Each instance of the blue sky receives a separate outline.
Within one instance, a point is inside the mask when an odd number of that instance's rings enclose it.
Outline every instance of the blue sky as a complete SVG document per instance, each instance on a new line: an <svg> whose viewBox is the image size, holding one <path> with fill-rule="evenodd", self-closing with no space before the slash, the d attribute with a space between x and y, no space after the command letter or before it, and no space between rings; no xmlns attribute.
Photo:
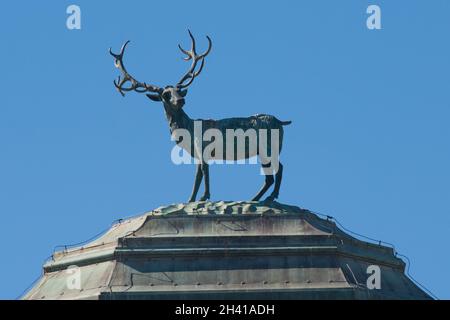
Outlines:
<svg viewBox="0 0 450 320"><path fill-rule="evenodd" d="M204 35L209 33L214 43L202 74L191 86L184 109L193 118L221 118L267 113L294 123L286 129L282 158L285 165L285 176L279 201L335 216L347 227L363 234L395 244L398 251L411 258L411 274L440 298L450 298L447 275L450 268L449 242L450 226L450 83L449 0L365 1L190 1L18 1L3 2L0 17L2 75L0 79L0 200L2 256L0 266L0 298L15 298L39 275L43 262L56 245L80 242L107 228L113 220L132 215L167 204L187 201L191 190L195 168L191 166L176 166L169 160L173 145L161 105L133 92L123 99L111 85L118 73L107 51L110 45L117 51L125 40L131 39L126 58L127 67L138 79L162 86L175 83L188 68L176 46L180 42L188 47L187 27L194 31L201 49L206 45ZM231 165L210 167L212 200L246 200L251 198L263 182L257 165ZM369 4L378 4L382 11L382 30L367 30L366 9ZM81 30L67 30L66 9L69 4L79 4L82 14Z"/></svg>

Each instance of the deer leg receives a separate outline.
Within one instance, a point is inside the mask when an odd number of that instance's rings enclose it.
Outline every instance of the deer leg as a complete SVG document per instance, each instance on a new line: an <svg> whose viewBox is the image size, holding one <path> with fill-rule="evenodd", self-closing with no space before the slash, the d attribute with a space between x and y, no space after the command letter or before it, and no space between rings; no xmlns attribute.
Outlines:
<svg viewBox="0 0 450 320"><path fill-rule="evenodd" d="M263 186L258 193L252 200L253 201L259 201L260 199L264 194L270 187L274 182L274 178L273 175L267 172L264 173L266 173L265 178L265 182ZM270 164L262 164L262 167L265 168L269 168L270 166Z"/></svg>
<svg viewBox="0 0 450 320"><path fill-rule="evenodd" d="M210 199L209 180L209 165L206 163L202 163L201 168L204 178L204 193L202 197L201 196L200 201L205 201L209 199Z"/></svg>
<svg viewBox="0 0 450 320"><path fill-rule="evenodd" d="M275 177L275 184L274 189L272 193L265 201L273 201L279 197L279 192L281 184L283 172L283 166L280 162L279 164L279 167Z"/></svg>
<svg viewBox="0 0 450 320"><path fill-rule="evenodd" d="M201 164L197 164L196 171L196 175L193 190L190 198L188 202L194 202L197 195L198 190L203 177L203 172L201 168Z"/></svg>

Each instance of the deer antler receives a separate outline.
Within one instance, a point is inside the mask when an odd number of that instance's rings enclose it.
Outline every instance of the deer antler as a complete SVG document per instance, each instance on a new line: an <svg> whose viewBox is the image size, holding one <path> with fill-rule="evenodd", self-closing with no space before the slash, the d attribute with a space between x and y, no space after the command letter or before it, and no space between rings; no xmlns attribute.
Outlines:
<svg viewBox="0 0 450 320"><path fill-rule="evenodd" d="M114 79L114 84L117 89L123 97L125 95L124 92L133 91L133 90L140 93L148 92L160 92L162 91L159 87L140 82L135 79L127 72L122 60L124 53L126 47L130 41L128 41L123 44L119 54L114 54L110 47L109 52L115 59L115 67L119 69L122 72L123 78L119 76L116 83ZM123 87L127 82L131 83L130 87Z"/></svg>
<svg viewBox="0 0 450 320"><path fill-rule="evenodd" d="M203 54L199 55L196 52L196 45L195 40L190 30L188 30L192 43L191 50L188 51L183 49L180 44L178 45L179 49L188 56L183 59L187 61L192 59L192 63L190 68L188 71L181 79L177 84L177 87L181 88L185 88L189 86L198 75L199 75L203 68L204 64L204 58L208 55L210 51L212 46L212 42L209 36L206 36L208 43L208 48ZM199 71L195 71L198 61L201 61L201 64L198 70ZM184 83L187 79L188 81Z"/></svg>

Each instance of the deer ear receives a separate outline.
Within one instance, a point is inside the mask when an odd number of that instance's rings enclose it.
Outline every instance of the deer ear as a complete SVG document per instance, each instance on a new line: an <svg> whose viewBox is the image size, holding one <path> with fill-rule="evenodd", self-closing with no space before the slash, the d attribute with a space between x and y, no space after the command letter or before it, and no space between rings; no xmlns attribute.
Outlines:
<svg viewBox="0 0 450 320"><path fill-rule="evenodd" d="M162 100L161 99L161 98L159 94L146 94L147 97L152 100L157 102Z"/></svg>
<svg viewBox="0 0 450 320"><path fill-rule="evenodd" d="M185 97L187 94L188 90L187 89L186 90L182 90L178 93L183 97Z"/></svg>

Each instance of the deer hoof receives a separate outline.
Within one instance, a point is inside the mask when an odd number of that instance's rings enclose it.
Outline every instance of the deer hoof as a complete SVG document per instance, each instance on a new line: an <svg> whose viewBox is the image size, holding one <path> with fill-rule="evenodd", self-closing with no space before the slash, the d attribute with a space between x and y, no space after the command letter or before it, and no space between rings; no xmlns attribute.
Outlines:
<svg viewBox="0 0 450 320"><path fill-rule="evenodd" d="M271 195L267 197L264 201L265 202L272 202L276 200L274 199L278 198L274 195Z"/></svg>

